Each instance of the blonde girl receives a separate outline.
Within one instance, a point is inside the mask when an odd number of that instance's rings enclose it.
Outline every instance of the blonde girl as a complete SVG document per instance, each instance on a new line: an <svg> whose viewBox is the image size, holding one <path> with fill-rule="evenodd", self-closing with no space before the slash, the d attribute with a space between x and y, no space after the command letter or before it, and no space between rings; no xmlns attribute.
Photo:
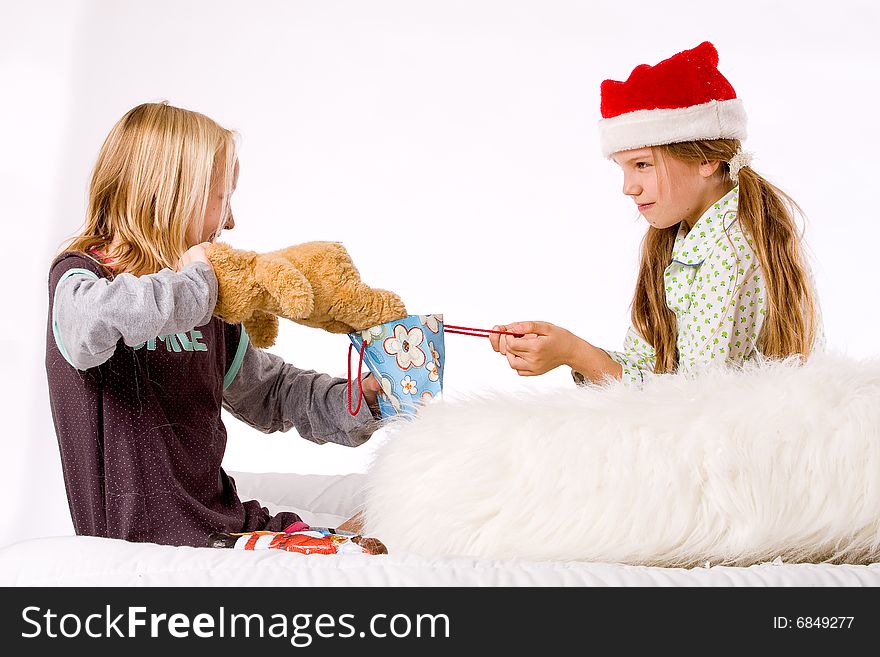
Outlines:
<svg viewBox="0 0 880 657"><path fill-rule="evenodd" d="M206 245L235 224L230 202L239 174L235 135L202 114L160 103L147 103L131 109L113 127L100 150L90 184L87 216L83 229L51 263L46 363L51 406L75 533L176 545L207 546L210 534L302 528L296 513L271 514L255 500L240 501L234 482L221 467L227 441L221 408L263 432L295 430L309 440L355 446L368 439L376 425L375 383L365 381L366 404L354 418L345 409L346 380L299 369L272 354L252 348L242 325L227 325L212 316L218 285L205 251Z"/></svg>
<svg viewBox="0 0 880 657"><path fill-rule="evenodd" d="M696 371L715 364L739 364L760 354L769 358L806 357L824 341L814 289L795 220L796 203L750 167L752 157L740 148L746 133L746 114L731 85L717 69L718 55L712 43L706 42L652 66L638 66L624 83L607 79L602 85L600 136L603 152L623 170L623 193L632 199L649 226L642 245L641 262L632 303L632 323L620 352L602 350L567 330L546 322L518 322L495 327L524 337L493 336L492 345L521 376L540 375L563 364L571 367L576 382L599 382L610 376L636 386L652 375Z"/></svg>

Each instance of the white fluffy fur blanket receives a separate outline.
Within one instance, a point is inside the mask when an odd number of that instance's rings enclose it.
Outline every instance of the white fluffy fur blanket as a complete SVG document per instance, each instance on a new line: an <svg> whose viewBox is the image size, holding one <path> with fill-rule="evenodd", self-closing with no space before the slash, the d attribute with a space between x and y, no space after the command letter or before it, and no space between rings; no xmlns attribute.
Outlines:
<svg viewBox="0 0 880 657"><path fill-rule="evenodd" d="M880 560L880 361L858 361L839 355L819 355L801 367L792 362L768 362L694 377L658 376L639 391L616 384L538 393L438 401L425 407L416 421L395 421L369 472L365 510L366 532L383 540L391 551L537 560L583 560L666 566L747 565L780 557L789 562L867 563Z"/></svg>

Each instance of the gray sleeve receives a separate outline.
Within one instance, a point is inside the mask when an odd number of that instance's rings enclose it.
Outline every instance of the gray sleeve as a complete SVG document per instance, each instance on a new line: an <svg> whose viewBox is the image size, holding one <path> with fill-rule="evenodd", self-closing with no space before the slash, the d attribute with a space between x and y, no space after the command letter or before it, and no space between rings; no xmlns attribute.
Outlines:
<svg viewBox="0 0 880 657"><path fill-rule="evenodd" d="M212 268L203 262L189 264L180 272L164 269L157 273L138 277L123 273L111 281L81 271L62 277L56 288L53 304L53 326L59 349L71 365L82 370L100 365L112 356L120 338L131 347L160 336L187 331L210 321L217 297L217 281Z"/></svg>
<svg viewBox="0 0 880 657"><path fill-rule="evenodd" d="M364 443L379 425L364 401L357 415L353 417L347 410L347 380L309 370L301 370L273 354L248 345L240 370L224 392L223 405L232 415L264 433L287 431L293 427L302 437L319 444L330 442L353 447ZM358 387L353 382L352 391L355 395Z"/></svg>

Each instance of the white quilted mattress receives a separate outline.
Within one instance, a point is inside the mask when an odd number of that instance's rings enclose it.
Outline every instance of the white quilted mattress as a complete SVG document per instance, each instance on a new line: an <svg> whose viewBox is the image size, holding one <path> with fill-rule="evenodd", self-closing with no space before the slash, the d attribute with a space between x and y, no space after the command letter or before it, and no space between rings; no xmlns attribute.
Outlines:
<svg viewBox="0 0 880 657"><path fill-rule="evenodd" d="M0 586L880 586L880 563L867 566L768 563L742 568L712 566L690 569L655 568L602 563L562 562L493 561L464 557L432 557L403 553L376 556L360 555L302 555L271 550L249 552L227 549L162 546L91 537L62 536L32 539L0 548ZM351 515L358 505L363 475L337 476L233 473L243 500L256 497L273 511L282 508L296 510L313 526L333 526Z"/></svg>

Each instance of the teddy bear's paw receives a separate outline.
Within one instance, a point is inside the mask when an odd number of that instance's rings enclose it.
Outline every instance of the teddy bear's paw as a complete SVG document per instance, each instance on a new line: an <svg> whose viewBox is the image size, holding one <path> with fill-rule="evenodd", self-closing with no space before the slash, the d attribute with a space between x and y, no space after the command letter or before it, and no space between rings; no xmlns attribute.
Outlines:
<svg viewBox="0 0 880 657"><path fill-rule="evenodd" d="M334 304L331 312L334 319L350 326L354 330L361 330L391 321L401 319L407 315L406 309L400 297L390 291L373 288L362 284L340 293L340 297Z"/></svg>
<svg viewBox="0 0 880 657"><path fill-rule="evenodd" d="M275 315L259 311L257 311L247 320L243 322L246 331L250 340L251 344L258 348L267 348L272 346L275 342L278 332L278 319Z"/></svg>
<svg viewBox="0 0 880 657"><path fill-rule="evenodd" d="M350 325L343 322L330 319L326 318L308 318L295 321L298 323L308 327L321 329L330 333L339 334L344 334L359 330Z"/></svg>

